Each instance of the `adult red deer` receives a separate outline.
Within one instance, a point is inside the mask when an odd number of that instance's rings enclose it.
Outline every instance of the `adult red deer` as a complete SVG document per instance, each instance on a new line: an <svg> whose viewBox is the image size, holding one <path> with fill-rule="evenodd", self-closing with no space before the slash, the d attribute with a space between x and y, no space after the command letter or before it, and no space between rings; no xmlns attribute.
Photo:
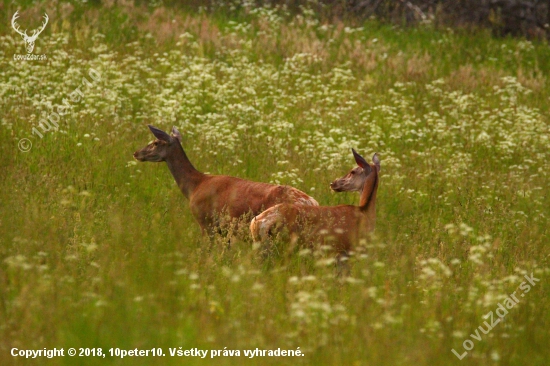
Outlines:
<svg viewBox="0 0 550 366"><path fill-rule="evenodd" d="M221 226L221 220L226 214L231 219L235 219L249 213L256 215L277 204L284 203L295 203L307 206L318 206L317 201L303 192L293 187L256 182L223 175L210 175L199 172L189 160L181 145L181 136L178 130L173 126L171 135L159 129L149 125L150 130L156 138L152 143L134 153L134 158L139 161L146 162L160 162L165 161L183 195L189 199L191 211L203 231L211 235Z"/></svg>
<svg viewBox="0 0 550 366"><path fill-rule="evenodd" d="M348 205L328 206L308 206L297 204L280 204L266 210L252 220L250 228L254 242L265 241L275 237L279 233L288 232L291 238L295 238L302 244L320 243L333 246L334 250L341 256L347 254L354 244L374 230L376 217L375 206L379 177L380 161L376 153L373 157L374 165L368 164L362 156L352 149L355 160L359 167L363 169L366 176L362 187L359 206Z"/></svg>

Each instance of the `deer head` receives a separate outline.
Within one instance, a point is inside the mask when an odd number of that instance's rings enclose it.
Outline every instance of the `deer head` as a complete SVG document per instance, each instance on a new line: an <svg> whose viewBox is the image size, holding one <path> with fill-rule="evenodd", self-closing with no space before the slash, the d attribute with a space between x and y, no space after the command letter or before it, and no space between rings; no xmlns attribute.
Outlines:
<svg viewBox="0 0 550 366"><path fill-rule="evenodd" d="M32 53L34 48L35 42L38 36L44 29L47 24L49 19L47 14L44 15L44 21L41 26L41 27L32 31L33 32L31 36L27 36L26 30L21 33L20 28L16 21L19 18L17 10L13 16L11 21L13 29L19 34L20 34L25 42L25 46L28 53Z"/></svg>
<svg viewBox="0 0 550 366"><path fill-rule="evenodd" d="M353 245L365 238L367 234L374 230L376 221L376 198L379 180L378 175L380 168L380 159L376 153L373 157L374 165L370 164L352 148L355 161L363 171L352 170L356 174L347 174L351 176L365 174L364 183L361 194L359 206L348 205L328 206L306 206L298 204L286 203L273 206L254 217L250 225L250 229L254 242L266 241L286 231L290 238L294 237L303 244L308 245L314 242L331 245L338 253L338 257L347 256ZM350 190L359 190L352 184L348 186ZM348 181L354 181L351 177Z"/></svg>
<svg viewBox="0 0 550 366"><path fill-rule="evenodd" d="M143 148L137 151L133 154L134 158L139 161L158 162L166 161L166 158L172 154L175 149L181 149L181 133L174 127L172 128L171 135L161 130L150 125L147 126L156 138L154 141Z"/></svg>
<svg viewBox="0 0 550 366"><path fill-rule="evenodd" d="M358 160L358 156L361 157L354 150L353 152L358 166L350 170L346 175L341 178L337 179L330 184L331 189L336 192L362 192L367 177L370 173L370 169L368 163L366 166L368 170L367 172L361 165ZM380 162L378 157L376 154L373 157L373 161L379 172L380 170Z"/></svg>

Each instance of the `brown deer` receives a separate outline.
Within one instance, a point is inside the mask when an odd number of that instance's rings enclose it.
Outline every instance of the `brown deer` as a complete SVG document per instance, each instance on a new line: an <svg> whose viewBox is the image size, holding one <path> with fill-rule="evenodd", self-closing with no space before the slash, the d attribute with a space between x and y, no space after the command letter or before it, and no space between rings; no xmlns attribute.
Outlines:
<svg viewBox="0 0 550 366"><path fill-rule="evenodd" d="M222 224L221 219L228 216L232 220L247 214L257 215L264 210L281 203L294 203L306 206L318 206L318 202L303 192L292 187L250 181L234 177L222 175L211 175L202 173L196 169L189 160L181 144L181 133L173 126L171 135L159 129L149 125L150 130L156 138L152 143L134 153L134 158L139 161L146 162L160 162L165 161L183 195L189 200L191 211L203 231L211 235L218 231Z"/></svg>
<svg viewBox="0 0 550 366"><path fill-rule="evenodd" d="M359 166L357 166L349 171L344 177L337 179L330 184L330 188L335 192L357 192L361 193L363 189L365 182L367 178L367 174L365 170Z"/></svg>
<svg viewBox="0 0 550 366"><path fill-rule="evenodd" d="M340 256L347 255L354 244L374 230L376 217L375 206L379 177L380 161L376 153L373 157L374 165L368 164L362 156L352 149L355 160L359 167L363 170L366 177L363 181L359 206L348 205L328 206L307 206L299 204L290 204L286 203L277 205L266 210L252 220L250 228L254 242L264 242L275 237L278 233L288 232L291 238L295 238L302 244L318 243L331 245ZM339 190L343 183L335 184L347 177L345 177L332 183L333 190ZM350 174L359 176L360 172L354 169ZM354 180L349 178L347 183ZM352 185L348 185L348 189L354 185Z"/></svg>

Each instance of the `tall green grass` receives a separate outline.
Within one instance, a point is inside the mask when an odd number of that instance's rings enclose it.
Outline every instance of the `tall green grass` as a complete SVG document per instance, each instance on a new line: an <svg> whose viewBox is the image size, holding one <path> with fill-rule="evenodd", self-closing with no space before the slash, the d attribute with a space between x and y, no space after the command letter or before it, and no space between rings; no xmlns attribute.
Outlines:
<svg viewBox="0 0 550 366"><path fill-rule="evenodd" d="M46 10L51 22L37 40L35 53L49 56L46 62L14 62L12 54L25 52L23 42L8 26L15 8L9 4L1 9L0 90L1 119L0 176L0 364L41 364L46 361L12 358L9 350L71 347L139 349L158 347L214 349L301 349L305 356L296 358L161 358L56 358L47 364L253 364L454 365L545 365L548 355L549 199L548 46L519 39L495 39L484 33L470 33L426 27L399 29L373 22L362 25L325 22L310 12L292 16L279 9L241 7L239 13L188 13L172 8L134 8L126 3L106 10L65 3L51 6L43 2L23 13L29 24ZM132 153L152 140L147 123L167 130L175 124L183 134L183 148L200 171L296 186L326 205L359 202L355 194L331 194L327 184L353 167L351 146L367 157L378 151L383 165L378 194L376 239L358 246L349 263L350 276L339 278L330 253L282 245L267 262L249 241L236 242L228 249L223 238L212 242L203 237L165 164L134 163ZM486 320L483 316L493 310L532 272L540 281L500 323L459 362L450 349L463 353L462 343ZM102 78L84 91L84 98L41 139L31 133L41 120L72 94L92 67ZM24 154L16 146L21 138L29 138L33 148Z"/></svg>

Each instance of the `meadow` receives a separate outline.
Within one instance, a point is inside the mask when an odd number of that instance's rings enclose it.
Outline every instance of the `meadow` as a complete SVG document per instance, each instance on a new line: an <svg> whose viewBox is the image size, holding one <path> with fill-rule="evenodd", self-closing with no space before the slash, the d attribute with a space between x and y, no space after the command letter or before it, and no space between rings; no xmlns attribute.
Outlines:
<svg viewBox="0 0 550 366"><path fill-rule="evenodd" d="M97 365L255 364L340 365L547 365L550 358L550 250L549 225L550 149L549 94L550 50L547 43L491 36L488 32L446 29L426 24L413 28L321 18L305 7L296 15L282 8L256 8L245 2L212 10L137 6L125 1L100 7L74 2L32 3L19 8L5 1L0 7L0 287L0 364ZM328 184L355 166L351 147L370 159L377 151L382 165L377 203L377 224L374 239L358 245L349 260L349 276L338 276L331 251L281 245L267 261L250 240L236 241L228 249L222 238L212 242L202 234L165 163L137 163L131 155L153 139L147 123L167 131L175 125L181 132L186 153L199 171L295 186L317 199L321 205L358 204L357 193L332 194ZM163 349L167 357L66 357L28 360L10 355L12 349L77 348ZM37 26L46 11L50 18L47 28L37 39L34 54L47 54L46 61L14 61L14 54L26 54L23 39L12 30L9 19L19 9L22 28ZM241 351L241 357L168 357L168 348ZM515 291L518 301L489 332L474 334L500 306ZM303 357L245 357L243 350L299 349ZM527 275L537 278L528 293L519 288ZM59 126L41 123L50 116Z"/></svg>

